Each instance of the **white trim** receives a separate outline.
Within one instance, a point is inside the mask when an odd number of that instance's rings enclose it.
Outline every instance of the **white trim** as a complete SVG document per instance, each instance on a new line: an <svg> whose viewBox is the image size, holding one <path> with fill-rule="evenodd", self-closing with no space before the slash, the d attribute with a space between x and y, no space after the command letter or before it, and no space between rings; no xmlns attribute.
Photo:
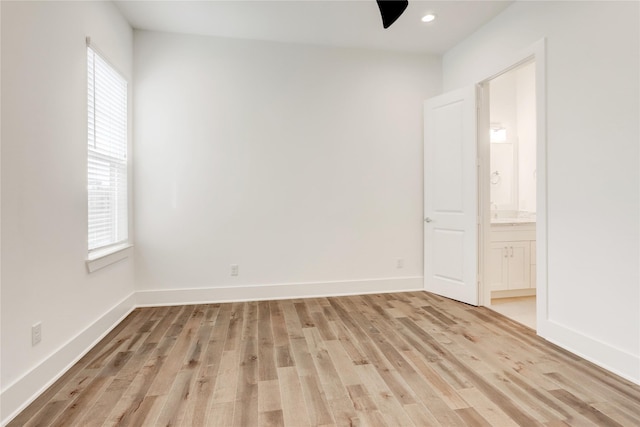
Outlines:
<svg viewBox="0 0 640 427"><path fill-rule="evenodd" d="M0 426L6 425L53 384L137 307L243 301L321 297L414 291L424 291L422 276L378 279L288 284L262 285L190 289L140 291L132 293L79 333L52 353L38 365L3 389L0 394Z"/></svg>
<svg viewBox="0 0 640 427"><path fill-rule="evenodd" d="M0 395L0 406L2 410L0 426L6 425L66 372L137 307L179 305L226 302L322 297L415 291L423 291L423 276L377 279L266 285L235 286L204 288L136 291L118 303L106 313L53 353L45 360L3 390ZM538 330L543 338L632 382L640 384L640 357L621 350L547 319ZM603 359L610 363L601 363Z"/></svg>
<svg viewBox="0 0 640 427"><path fill-rule="evenodd" d="M523 289L500 290L491 292L491 298L510 298L521 297L536 296L537 292L536 293L536 288L527 288Z"/></svg>
<svg viewBox="0 0 640 427"><path fill-rule="evenodd" d="M537 156L537 186L536 241L537 253L536 269L537 281L536 315L537 335L595 364L635 383L640 385L640 357L629 353L602 341L586 335L554 321L548 317L548 218L547 143L546 110L546 39L543 38L494 68L494 72L481 80L481 84L531 59L535 59L536 75ZM489 305L491 292L487 285L482 288L483 305ZM483 216L481 222L485 231L490 228L489 219ZM489 211L487 199L480 213ZM484 163L489 159L482 159Z"/></svg>
<svg viewBox="0 0 640 427"><path fill-rule="evenodd" d="M0 415L0 425L4 426L8 423L38 397L65 373L114 328L124 320L135 308L135 292L131 294L116 304L91 324L52 353L43 361L25 374L3 389L0 395L0 407L2 411Z"/></svg>
<svg viewBox="0 0 640 427"><path fill-rule="evenodd" d="M118 67L114 65L115 63L111 60L109 55L106 55L102 49L92 41L90 36L86 36L85 39L87 47L90 48L100 55L104 61L105 60L128 84L132 80Z"/></svg>
<svg viewBox="0 0 640 427"><path fill-rule="evenodd" d="M477 106L478 110L477 129L477 146L478 163L477 170L478 176L477 180L478 186L478 280L479 306L491 306L491 293L490 286L485 285L488 281L487 276L487 258L490 251L491 237L490 200L490 136L489 132L490 126L490 107L489 86L486 81L477 84Z"/></svg>
<svg viewBox="0 0 640 427"><path fill-rule="evenodd" d="M128 243L120 244L119 245L111 246L105 249L101 249L90 252L90 253L86 262L87 268L90 273L122 260L130 256L131 251L127 250L133 247L133 245Z"/></svg>
<svg viewBox="0 0 640 427"><path fill-rule="evenodd" d="M257 301L266 300L323 297L414 291L423 291L423 276L417 277L406 277L325 282L237 286L163 290L156 290L138 291L136 295L139 307L154 306L196 304L224 302Z"/></svg>
<svg viewBox="0 0 640 427"><path fill-rule="evenodd" d="M537 122L536 131L537 139L536 162L537 178L536 189L537 196L536 201L536 322L539 332L543 324L548 321L548 219L547 148L547 108L546 92L547 88L546 77L546 39L542 39L532 47L535 59L536 89L536 108ZM543 336L542 332L537 334Z"/></svg>
<svg viewBox="0 0 640 427"><path fill-rule="evenodd" d="M552 320L547 319L541 325L538 321L538 334L548 341L623 378L640 385L640 356L635 355L594 338Z"/></svg>

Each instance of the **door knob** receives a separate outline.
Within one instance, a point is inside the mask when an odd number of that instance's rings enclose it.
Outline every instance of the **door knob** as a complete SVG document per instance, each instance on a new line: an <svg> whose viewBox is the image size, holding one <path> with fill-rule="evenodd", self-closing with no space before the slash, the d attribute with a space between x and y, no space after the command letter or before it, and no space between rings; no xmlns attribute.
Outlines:
<svg viewBox="0 0 640 427"><path fill-rule="evenodd" d="M424 221L427 223L429 223L433 221L431 218L427 217L426 217Z"/></svg>

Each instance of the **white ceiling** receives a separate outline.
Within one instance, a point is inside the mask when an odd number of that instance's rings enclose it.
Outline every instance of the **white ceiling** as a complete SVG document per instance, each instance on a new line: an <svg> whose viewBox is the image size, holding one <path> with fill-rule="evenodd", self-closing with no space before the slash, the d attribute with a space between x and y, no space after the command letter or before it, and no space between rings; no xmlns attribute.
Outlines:
<svg viewBox="0 0 640 427"><path fill-rule="evenodd" d="M376 0L362 0L340 1L333 0L315 1L306 0L284 1L267 0L197 1L138 1L115 1L118 7L134 28L139 29L214 36L361 48L419 52L441 54L459 42L510 5L514 0L487 1L483 0L459 1L455 0L435 1L409 0L409 7L389 29L383 29ZM437 15L436 21L428 24L422 23L419 19L429 11Z"/></svg>

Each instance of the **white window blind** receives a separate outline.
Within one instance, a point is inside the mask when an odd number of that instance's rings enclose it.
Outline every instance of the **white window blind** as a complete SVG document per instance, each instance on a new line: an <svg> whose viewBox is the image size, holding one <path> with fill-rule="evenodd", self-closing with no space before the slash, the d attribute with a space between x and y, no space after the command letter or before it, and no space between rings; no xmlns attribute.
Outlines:
<svg viewBox="0 0 640 427"><path fill-rule="evenodd" d="M88 59L88 247L90 251L126 241L128 237L127 180L127 81L92 48L87 47Z"/></svg>

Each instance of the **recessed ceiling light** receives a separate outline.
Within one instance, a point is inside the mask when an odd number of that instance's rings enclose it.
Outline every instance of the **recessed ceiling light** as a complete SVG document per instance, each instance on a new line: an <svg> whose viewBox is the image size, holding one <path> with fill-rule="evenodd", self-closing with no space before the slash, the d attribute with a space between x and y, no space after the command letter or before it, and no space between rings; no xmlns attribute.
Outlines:
<svg viewBox="0 0 640 427"><path fill-rule="evenodd" d="M422 22L428 23L429 22L433 22L431 21L435 20L436 16L437 15L433 14L429 13L431 14L427 14L421 18Z"/></svg>

